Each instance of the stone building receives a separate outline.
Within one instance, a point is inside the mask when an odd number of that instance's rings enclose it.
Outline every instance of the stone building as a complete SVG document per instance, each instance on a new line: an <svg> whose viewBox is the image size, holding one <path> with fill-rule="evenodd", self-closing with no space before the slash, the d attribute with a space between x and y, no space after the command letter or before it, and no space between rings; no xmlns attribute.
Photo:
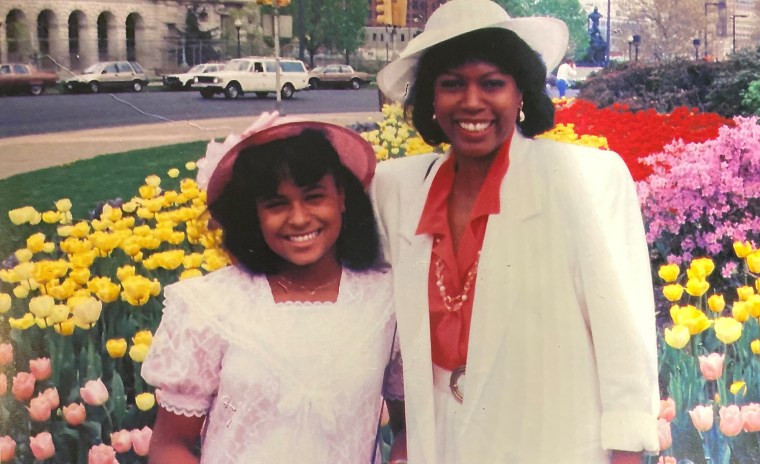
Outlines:
<svg viewBox="0 0 760 464"><path fill-rule="evenodd" d="M47 0L0 0L0 61L36 62L39 66L50 69L78 71L97 61L129 59L139 61L150 74L161 70L181 67L201 61L209 61L218 50L210 44L199 44L194 48L185 43L185 26L189 8L197 18L199 29L208 32L212 40L223 41L235 32L233 13L252 0Z"/></svg>

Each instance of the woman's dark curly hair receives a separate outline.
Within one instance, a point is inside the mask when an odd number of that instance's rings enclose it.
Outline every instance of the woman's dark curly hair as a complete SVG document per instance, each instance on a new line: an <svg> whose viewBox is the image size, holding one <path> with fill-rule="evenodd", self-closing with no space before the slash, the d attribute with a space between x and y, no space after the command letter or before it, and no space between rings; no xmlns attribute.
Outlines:
<svg viewBox="0 0 760 464"><path fill-rule="evenodd" d="M487 28L474 31L449 39L434 46L424 53L417 64L416 77L404 106L405 113L419 133L428 144L435 145L450 141L433 119L434 83L438 76L461 65L474 62L486 62L498 67L500 71L513 77L523 97L525 120L517 123L521 133L527 137L532 137L549 129L554 126L554 106L545 89L546 67L538 54L513 31L501 28Z"/></svg>
<svg viewBox="0 0 760 464"><path fill-rule="evenodd" d="M370 200L360 182L340 161L337 153L324 134L318 130L306 129L299 135L242 150L235 162L231 179L222 192L209 206L211 215L224 231L223 246L233 255L237 262L251 272L257 274L270 274L278 271L282 258L272 251L264 240L256 207L257 200L274 197L281 181L287 179L302 187L316 184L326 175L332 175L337 187L344 192L345 206L342 229L336 244L338 259L346 266L355 270L367 269L375 264L379 251L379 240L374 216Z"/></svg>

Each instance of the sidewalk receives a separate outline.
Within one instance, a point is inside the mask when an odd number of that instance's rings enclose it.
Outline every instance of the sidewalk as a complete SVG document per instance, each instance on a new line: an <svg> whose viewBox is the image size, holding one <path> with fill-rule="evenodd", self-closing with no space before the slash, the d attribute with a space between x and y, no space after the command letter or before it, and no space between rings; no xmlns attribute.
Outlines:
<svg viewBox="0 0 760 464"><path fill-rule="evenodd" d="M67 164L78 160L91 158L99 155L123 152L138 149L225 137L231 133L240 133L253 122L255 116L243 117L193 120L66 132L4 138L0 138L0 179L35 170ZM344 125L356 123L377 122L382 120L382 112L312 114L302 114L292 115L300 118Z"/></svg>

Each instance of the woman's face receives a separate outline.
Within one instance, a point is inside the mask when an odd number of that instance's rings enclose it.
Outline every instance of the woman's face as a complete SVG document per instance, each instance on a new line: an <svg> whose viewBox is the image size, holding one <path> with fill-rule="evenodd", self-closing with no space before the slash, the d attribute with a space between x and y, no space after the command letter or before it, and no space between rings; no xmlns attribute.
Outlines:
<svg viewBox="0 0 760 464"><path fill-rule="evenodd" d="M282 180L275 195L270 198L257 200L256 205L262 232L265 241L272 251L282 258L287 263L297 266L308 266L337 261L336 254L336 242L341 231L344 206L344 194L336 185L334 178L328 174L313 185L299 186L290 179Z"/></svg>
<svg viewBox="0 0 760 464"><path fill-rule="evenodd" d="M485 62L479 61L461 65L439 75L434 82L434 112L437 122L450 141L457 156L480 158L492 157L514 129L522 97L512 76L501 72L495 65Z"/></svg>

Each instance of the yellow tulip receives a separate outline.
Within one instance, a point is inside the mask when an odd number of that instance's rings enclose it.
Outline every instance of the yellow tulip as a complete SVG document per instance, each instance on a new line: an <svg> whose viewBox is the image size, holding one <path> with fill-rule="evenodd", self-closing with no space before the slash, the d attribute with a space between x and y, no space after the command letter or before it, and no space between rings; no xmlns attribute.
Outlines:
<svg viewBox="0 0 760 464"><path fill-rule="evenodd" d="M50 325L47 321L46 319L35 317L34 320L34 324L41 329L45 329L49 327Z"/></svg>
<svg viewBox="0 0 760 464"><path fill-rule="evenodd" d="M14 296L19 299L25 299L29 294L29 288L23 285L19 285L15 287L14 286L13 292Z"/></svg>
<svg viewBox="0 0 760 464"><path fill-rule="evenodd" d="M8 211L8 215L10 220L14 225L21 225L27 223L32 223L39 216L41 220L40 214L34 208L30 206L26 206Z"/></svg>
<svg viewBox="0 0 760 464"><path fill-rule="evenodd" d="M168 243L172 245L181 245L185 240L185 233L180 231L176 231L171 234L167 240Z"/></svg>
<svg viewBox="0 0 760 464"><path fill-rule="evenodd" d="M145 184L150 186L153 187L157 187L160 185L161 181L160 177L156 175L150 175L145 178Z"/></svg>
<svg viewBox="0 0 760 464"><path fill-rule="evenodd" d="M745 302L751 316L756 318L760 318L760 295L756 294L752 294Z"/></svg>
<svg viewBox="0 0 760 464"><path fill-rule="evenodd" d="M86 252L92 250L93 246L92 242L74 237L69 236L65 240L61 241L59 245L62 251L70 255Z"/></svg>
<svg viewBox="0 0 760 464"><path fill-rule="evenodd" d="M750 271L754 274L760 274L760 250L756 250L747 256L746 259L747 265Z"/></svg>
<svg viewBox="0 0 760 464"><path fill-rule="evenodd" d="M64 198L55 202L55 206L58 211L65 212L70 211L72 207L72 203L69 198Z"/></svg>
<svg viewBox="0 0 760 464"><path fill-rule="evenodd" d="M753 353L757 355L760 355L760 339L756 339L751 342L750 346Z"/></svg>
<svg viewBox="0 0 760 464"><path fill-rule="evenodd" d="M154 407L156 402L154 394L147 392L135 395L135 402L137 407L142 411L149 411Z"/></svg>
<svg viewBox="0 0 760 464"><path fill-rule="evenodd" d="M673 282L677 279L680 272L680 267L676 264L666 264L668 265L663 265L659 267L658 273L659 277L666 282Z"/></svg>
<svg viewBox="0 0 760 464"><path fill-rule="evenodd" d="M61 237L68 237L72 234L73 228L73 226L69 225L62 225L64 226L59 226L57 229L57 234Z"/></svg>
<svg viewBox="0 0 760 464"><path fill-rule="evenodd" d="M694 296L700 296L706 293L710 287L708 282L702 278L690 278L687 282L686 287L686 291L689 295Z"/></svg>
<svg viewBox="0 0 760 464"><path fill-rule="evenodd" d="M726 344L731 344L741 337L743 327L742 323L735 319L730 317L721 317L714 321L714 328L716 336L719 340Z"/></svg>
<svg viewBox="0 0 760 464"><path fill-rule="evenodd" d="M697 258L692 260L690 264L690 268L700 268L704 276L708 276L714 271L715 267L714 261L710 258L705 257L701 258Z"/></svg>
<svg viewBox="0 0 760 464"><path fill-rule="evenodd" d="M125 265L118 268L116 272L117 277L120 281L124 281L126 278L131 277L136 275L136 270L134 266L129 265Z"/></svg>
<svg viewBox="0 0 760 464"><path fill-rule="evenodd" d="M200 267L203 262L203 255L199 253L193 253L187 254L183 257L183 267L187 269L191 269Z"/></svg>
<svg viewBox="0 0 760 464"><path fill-rule="evenodd" d="M56 304L52 309L51 313L48 318L48 322L51 324L57 324L65 321L69 319L70 313L70 309L67 305L63 304Z"/></svg>
<svg viewBox="0 0 760 464"><path fill-rule="evenodd" d="M99 318L102 311L102 303L93 297L89 296L90 297L71 297L67 303L72 310L73 318L73 322L79 327L85 329L91 328Z"/></svg>
<svg viewBox="0 0 760 464"><path fill-rule="evenodd" d="M19 263L23 263L30 262L33 257L33 252L27 248L23 248L23 249L16 250L15 255L19 262Z"/></svg>
<svg viewBox="0 0 760 464"><path fill-rule="evenodd" d="M197 169L197 165L196 162L190 161L185 164L185 169L189 170L187 171L192 171Z"/></svg>
<svg viewBox="0 0 760 464"><path fill-rule="evenodd" d="M740 301L746 301L749 297L750 296L754 294L754 291L753 287L749 286L743 286L737 288L737 294Z"/></svg>
<svg viewBox="0 0 760 464"><path fill-rule="evenodd" d="M19 330L25 330L35 325L35 319L32 314L27 312L20 318L14 318L12 317L8 318L8 322L11 328Z"/></svg>
<svg viewBox="0 0 760 464"><path fill-rule="evenodd" d="M68 320L62 322L54 325L54 328L56 332L64 336L71 336L74 332L75 326L72 320L68 318Z"/></svg>
<svg viewBox="0 0 760 464"><path fill-rule="evenodd" d="M77 285L72 279L66 279L62 282L58 283L57 281L51 282L45 286L46 291L48 295L52 296L56 299L60 301L68 300L74 293L77 289Z"/></svg>
<svg viewBox="0 0 760 464"><path fill-rule="evenodd" d="M742 242L736 241L733 244L733 248L738 258L743 259L747 256L754 251L752 246L749 241Z"/></svg>
<svg viewBox="0 0 760 464"><path fill-rule="evenodd" d="M148 346L152 345L153 339L153 333L149 330L141 330L136 332L132 339L133 344L139 344L148 345Z"/></svg>
<svg viewBox="0 0 760 464"><path fill-rule="evenodd" d="M663 293L666 298L667 299L672 302L675 302L680 300L682 296L684 289L683 285L677 284L670 284L663 287Z"/></svg>
<svg viewBox="0 0 760 464"><path fill-rule="evenodd" d="M743 396L746 394L746 382L739 380L741 381L736 381L731 384L730 388L730 392L734 395L736 396L740 394Z"/></svg>
<svg viewBox="0 0 760 464"><path fill-rule="evenodd" d="M121 287L117 284L113 283L109 277L96 277L88 282L87 288L99 298L103 303L109 303L117 300L120 293Z"/></svg>
<svg viewBox="0 0 760 464"><path fill-rule="evenodd" d="M713 294L707 299L708 306L712 312L717 313L722 312L725 307L725 302L724 298L722 294Z"/></svg>
<svg viewBox="0 0 760 464"><path fill-rule="evenodd" d="M26 243L26 247L33 253L38 253L42 252L45 248L45 235L41 233L35 233L27 238Z"/></svg>
<svg viewBox="0 0 760 464"><path fill-rule="evenodd" d="M10 310L12 302L11 297L9 294L5 293L0 293L0 314L4 314L8 312Z"/></svg>
<svg viewBox="0 0 760 464"><path fill-rule="evenodd" d="M118 358L122 358L126 354L127 348L127 341L123 338L115 338L107 340L106 345L106 349L110 357L115 359Z"/></svg>
<svg viewBox="0 0 760 464"><path fill-rule="evenodd" d="M687 305L679 308L675 311L671 311L671 315L675 324L685 326L687 327L691 335L694 335L702 332L711 326L711 322L702 311L691 305Z"/></svg>
<svg viewBox="0 0 760 464"><path fill-rule="evenodd" d="M732 314L733 318L740 322L746 322L749 318L750 315L749 308L745 302L735 302L732 307Z"/></svg>
<svg viewBox="0 0 760 464"><path fill-rule="evenodd" d="M184 255L184 250L172 250L159 253L155 253L152 257L156 259L159 267L169 270L173 270L178 268L183 263Z"/></svg>
<svg viewBox="0 0 760 464"><path fill-rule="evenodd" d="M120 297L125 301L134 306L141 306L147 303L152 293L153 283L148 279L142 276L135 275L122 280L122 286L123 290Z"/></svg>
<svg viewBox="0 0 760 464"><path fill-rule="evenodd" d="M149 210L148 208L144 207L139 207L136 213L139 218L147 220L150 220L154 218L154 213Z"/></svg>
<svg viewBox="0 0 760 464"><path fill-rule="evenodd" d="M203 275L202 271L196 268L190 268L192 269L187 269L182 272L179 277L179 280L184 280L196 277L199 277Z"/></svg>
<svg viewBox="0 0 760 464"><path fill-rule="evenodd" d="M91 220L91 225L94 231L105 231L109 229L114 224L110 221L106 221L95 219Z"/></svg>
<svg viewBox="0 0 760 464"><path fill-rule="evenodd" d="M81 221L73 226L71 232L71 236L77 238L82 238L86 237L89 233L91 229L89 223L85 221Z"/></svg>
<svg viewBox="0 0 760 464"><path fill-rule="evenodd" d="M136 362L142 363L145 359L150 349L149 345L140 344L136 344L131 346L129 350L129 355L132 360Z"/></svg>
<svg viewBox="0 0 760 464"><path fill-rule="evenodd" d="M688 328L684 326L680 325L675 325L671 328L666 328L664 332L665 342L670 346L676 349L681 349L686 346L690 339L690 332Z"/></svg>
<svg viewBox="0 0 760 464"><path fill-rule="evenodd" d="M135 222L135 218L131 216L124 218L120 219L113 224L113 230L126 230L130 229L134 226Z"/></svg>
<svg viewBox="0 0 760 464"><path fill-rule="evenodd" d="M69 277L76 283L82 285L86 285L90 277L90 268L79 268L73 270L69 273Z"/></svg>
<svg viewBox="0 0 760 464"><path fill-rule="evenodd" d="M52 314L53 308L55 305L55 301L53 297L48 295L42 295L30 299L28 306L29 310L32 314L38 318L47 318Z"/></svg>
<svg viewBox="0 0 760 464"><path fill-rule="evenodd" d="M63 277L67 274L70 268L70 264L63 260L50 261L46 260L47 261L40 261L36 263L33 270L32 277L38 282L43 283Z"/></svg>
<svg viewBox="0 0 760 464"><path fill-rule="evenodd" d="M123 236L121 234L102 232L104 231L96 231L89 235L89 239L100 252L100 256L108 256L114 249L118 247L123 240Z"/></svg>
<svg viewBox="0 0 760 464"><path fill-rule="evenodd" d="M115 208L108 204L104 205L100 215L100 218L105 221L114 222L121 220L123 216L123 212L121 208Z"/></svg>
<svg viewBox="0 0 760 464"><path fill-rule="evenodd" d="M50 224L58 223L62 217L60 212L58 211L45 211L47 212L42 213L41 217L43 222Z"/></svg>
<svg viewBox="0 0 760 464"><path fill-rule="evenodd" d="M74 268L89 268L94 262L97 256L97 252L94 250L88 250L84 251L79 251L69 256L69 261Z"/></svg>
<svg viewBox="0 0 760 464"><path fill-rule="evenodd" d="M179 169L175 168L171 168L167 173L167 175L171 178L176 178L178 177L180 173Z"/></svg>

